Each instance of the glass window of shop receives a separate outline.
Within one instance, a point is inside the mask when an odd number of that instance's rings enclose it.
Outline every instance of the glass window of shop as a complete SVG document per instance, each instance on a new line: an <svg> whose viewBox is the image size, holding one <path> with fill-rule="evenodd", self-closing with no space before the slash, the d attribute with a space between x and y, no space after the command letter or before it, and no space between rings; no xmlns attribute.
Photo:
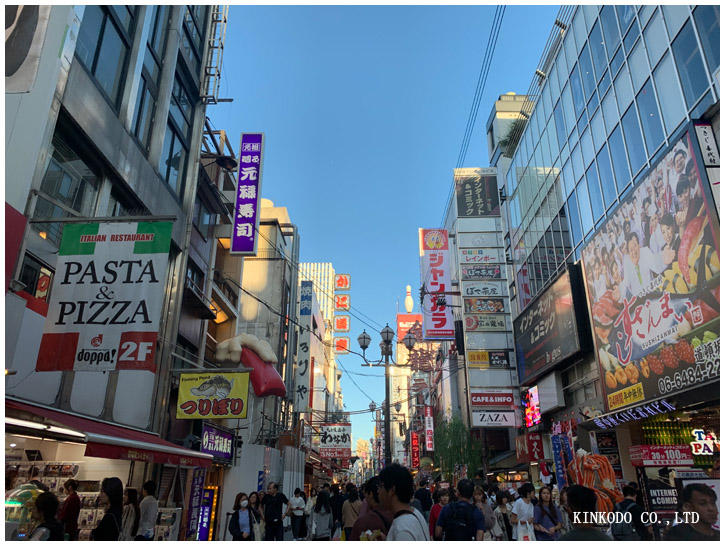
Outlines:
<svg viewBox="0 0 725 546"><path fill-rule="evenodd" d="M25 286L24 291L35 297L48 302L50 297L50 291L54 274L51 268L27 252L24 257L19 279Z"/></svg>
<svg viewBox="0 0 725 546"><path fill-rule="evenodd" d="M672 45L675 63L679 73L679 78L682 85L688 108L693 107L709 85L708 79L691 22L689 20L675 39Z"/></svg>
<svg viewBox="0 0 725 546"><path fill-rule="evenodd" d="M711 73L715 72L719 67L720 63L720 5L703 5L697 7L693 13L700 39L709 67Z"/></svg>

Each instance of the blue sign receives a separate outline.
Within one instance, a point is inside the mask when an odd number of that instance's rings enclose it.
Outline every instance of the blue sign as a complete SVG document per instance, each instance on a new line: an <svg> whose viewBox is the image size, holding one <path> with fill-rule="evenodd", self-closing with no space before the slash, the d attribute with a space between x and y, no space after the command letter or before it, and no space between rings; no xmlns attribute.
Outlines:
<svg viewBox="0 0 725 546"><path fill-rule="evenodd" d="M222 430L207 424L203 424L202 440L201 445L201 451L212 455L218 458L229 460L233 459L234 441L234 437L233 433Z"/></svg>
<svg viewBox="0 0 725 546"><path fill-rule="evenodd" d="M189 539L196 537L200 516L200 511L202 499L202 492L206 473L206 469L202 468L195 468L193 472L188 513L187 518L187 527L186 538Z"/></svg>
<svg viewBox="0 0 725 546"><path fill-rule="evenodd" d="M313 285L312 281L301 281L300 302L300 315L311 315L312 307L312 303Z"/></svg>
<svg viewBox="0 0 725 546"><path fill-rule="evenodd" d="M559 435L552 435L551 437L553 458L555 465L555 471L558 489L560 491L567 485L566 470L562 452L562 437ZM565 443L568 440L564 439Z"/></svg>
<svg viewBox="0 0 725 546"><path fill-rule="evenodd" d="M241 145L239 161L238 182L235 204L234 223L232 231L230 254L256 255L257 241L256 233L258 229L260 212L259 202L261 191L262 156L264 144L264 133L243 133L241 139Z"/></svg>
<svg viewBox="0 0 725 546"><path fill-rule="evenodd" d="M205 488L203 491L199 517L199 521L197 537L197 541L210 541L212 508L215 494L215 490Z"/></svg>

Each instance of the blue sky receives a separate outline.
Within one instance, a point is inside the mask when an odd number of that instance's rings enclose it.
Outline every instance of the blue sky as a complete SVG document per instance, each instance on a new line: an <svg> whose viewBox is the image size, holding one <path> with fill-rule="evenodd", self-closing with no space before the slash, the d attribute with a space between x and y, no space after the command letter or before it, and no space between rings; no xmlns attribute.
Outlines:
<svg viewBox="0 0 725 546"><path fill-rule="evenodd" d="M206 110L216 128L226 130L234 144L242 131L264 131L266 137L262 196L287 209L301 236L301 261L332 262L337 272L351 274L353 312L366 314L365 324L353 316L350 337L355 349L357 335L365 328L373 339L372 348L377 349L380 329L388 322L394 328L397 302L402 313L406 283L413 286L414 297L420 285L417 240L418 227L440 227L496 6L232 6L229 13L220 96L235 99ZM507 6L465 166L489 166L483 127L499 94L527 90L557 11L557 6ZM341 358L343 395L347 411L366 409L372 397L379 404L384 397L383 369L363 369L360 357L349 355ZM369 413L353 417L353 449L356 438L371 438L374 429ZM370 356L379 357L378 350L370 350Z"/></svg>

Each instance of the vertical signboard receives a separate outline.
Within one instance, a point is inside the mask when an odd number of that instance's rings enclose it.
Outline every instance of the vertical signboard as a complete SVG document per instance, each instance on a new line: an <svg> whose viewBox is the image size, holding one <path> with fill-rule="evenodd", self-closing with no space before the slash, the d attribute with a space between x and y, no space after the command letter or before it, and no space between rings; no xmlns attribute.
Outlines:
<svg viewBox="0 0 725 546"><path fill-rule="evenodd" d="M189 499L189 506L187 514L186 540L195 539L198 531L203 488L206 474L206 469L202 468L194 468Z"/></svg>
<svg viewBox="0 0 725 546"><path fill-rule="evenodd" d="M204 488L202 493L201 504L199 515L198 529L196 537L196 541L208 541L213 539L213 508L215 504L217 490L212 488Z"/></svg>
<svg viewBox="0 0 725 546"><path fill-rule="evenodd" d="M325 424L320 427L321 433L319 455L324 458L335 458L350 459L351 455L351 424L347 423L341 423L337 424Z"/></svg>
<svg viewBox="0 0 725 546"><path fill-rule="evenodd" d="M239 169L234 212L234 221L231 240L230 254L247 255L255 255L257 248L257 234L260 213L259 204L261 189L262 163L264 143L264 133L242 133L241 138Z"/></svg>
<svg viewBox="0 0 725 546"><path fill-rule="evenodd" d="M500 215L500 209L497 182L497 168L458 168L454 170L454 179L457 203L458 217L475 217L496 216Z"/></svg>
<svg viewBox="0 0 725 546"><path fill-rule="evenodd" d="M311 399L312 383L314 376L314 368L311 364L311 333L307 328L301 332L298 350L297 362L295 369L294 406L294 410L301 413L309 411L311 407ZM310 298L310 305L308 315L311 313L311 295ZM304 286L307 281L303 281L302 285L304 291ZM305 297L303 292L302 298Z"/></svg>
<svg viewBox="0 0 725 546"><path fill-rule="evenodd" d="M419 439L417 433L411 432L411 454L412 468L415 469L419 468L420 464L420 456Z"/></svg>
<svg viewBox="0 0 725 546"><path fill-rule="evenodd" d="M156 373L155 357L172 229L172 222L107 223L69 224L64 227L50 301L36 365L37 372L70 370L81 371L145 370Z"/></svg>
<svg viewBox="0 0 725 546"><path fill-rule="evenodd" d="M432 407L430 406L425 406L425 429L426 447L426 451L432 452L434 449L434 423Z"/></svg>
<svg viewBox="0 0 725 546"><path fill-rule="evenodd" d="M422 308L424 338L430 340L455 340L455 331L453 315L450 305L451 297L445 293L451 291L451 283L448 232L444 229L421 229L419 231L419 240L421 275L421 283L425 291Z"/></svg>
<svg viewBox="0 0 725 546"><path fill-rule="evenodd" d="M718 147L712 126L706 122L695 122L695 130L699 147L702 157L706 176L709 182L715 204L718 214L720 209L719 190L720 182L720 160Z"/></svg>
<svg viewBox="0 0 725 546"><path fill-rule="evenodd" d="M336 274L334 282L335 286L334 288L336 292L338 291L349 290L351 287L351 278L350 274Z"/></svg>

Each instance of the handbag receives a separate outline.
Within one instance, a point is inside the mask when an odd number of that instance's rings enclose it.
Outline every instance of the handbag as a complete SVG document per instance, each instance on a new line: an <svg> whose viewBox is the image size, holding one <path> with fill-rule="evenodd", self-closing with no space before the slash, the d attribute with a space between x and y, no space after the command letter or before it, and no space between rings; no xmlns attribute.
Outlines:
<svg viewBox="0 0 725 546"><path fill-rule="evenodd" d="M264 533L265 529L264 522L259 518L255 515L253 515L253 520L252 527L254 535L254 541L260 541L264 540Z"/></svg>
<svg viewBox="0 0 725 546"><path fill-rule="evenodd" d="M524 524L520 523L518 525L518 530L517 541L535 541L536 539L533 527L529 522Z"/></svg>

